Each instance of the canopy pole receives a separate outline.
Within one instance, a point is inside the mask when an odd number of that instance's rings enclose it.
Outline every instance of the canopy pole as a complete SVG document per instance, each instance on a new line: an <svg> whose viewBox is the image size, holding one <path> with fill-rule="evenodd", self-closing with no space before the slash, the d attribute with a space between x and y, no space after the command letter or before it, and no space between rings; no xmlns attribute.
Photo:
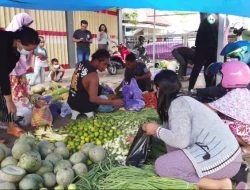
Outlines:
<svg viewBox="0 0 250 190"><path fill-rule="evenodd" d="M153 62L155 65L155 50L156 36L156 32L155 28L156 22L156 12L154 8L154 22L153 37Z"/></svg>
<svg viewBox="0 0 250 190"><path fill-rule="evenodd" d="M65 14L66 18L66 22L67 38L67 42L68 46L67 44L68 56L68 60L70 67L71 68L75 68L76 61L75 50L75 45L72 40L72 38L74 31L74 19L73 12L71 11L66 11Z"/></svg>
<svg viewBox="0 0 250 190"><path fill-rule="evenodd" d="M124 35L123 37L123 31L122 18L123 20L122 15L122 9L118 9L117 13L118 11L118 44L123 43L124 43L123 40Z"/></svg>
<svg viewBox="0 0 250 190"><path fill-rule="evenodd" d="M225 20L225 15L221 14L219 14L219 18L217 19L219 19L218 38L217 54L217 61L219 62L223 62L224 60L224 59L220 54L224 46L224 40L226 36L224 36L225 22L226 18Z"/></svg>
<svg viewBox="0 0 250 190"><path fill-rule="evenodd" d="M220 54L222 50L228 41L228 32L224 29L229 30L228 16L227 15L219 14L219 19L218 38L217 55L217 62L224 62L224 56L223 58ZM216 76L216 84L219 84L221 81L222 76L221 75L219 72Z"/></svg>

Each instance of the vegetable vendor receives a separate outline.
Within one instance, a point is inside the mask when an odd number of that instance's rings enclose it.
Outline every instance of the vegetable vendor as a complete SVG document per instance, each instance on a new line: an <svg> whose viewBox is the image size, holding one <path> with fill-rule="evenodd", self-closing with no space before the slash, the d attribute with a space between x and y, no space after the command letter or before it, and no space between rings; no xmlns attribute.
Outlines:
<svg viewBox="0 0 250 190"><path fill-rule="evenodd" d="M150 91L151 89L151 72L149 71L144 63L138 62L136 61L136 57L134 53L133 54L132 52L128 54L125 59L126 65L125 64L126 68L125 73L127 72L131 72L132 71L140 89L142 90L142 92L146 91ZM115 91L118 92L122 86L122 82L116 89Z"/></svg>
<svg viewBox="0 0 250 190"><path fill-rule="evenodd" d="M99 83L99 77L97 71L104 72L109 62L110 55L108 51L103 49L99 49L92 56L92 61L84 61L77 65L72 77L71 84L69 92L68 103L72 110L72 119L76 119L79 114L84 114L88 117L93 116L95 111L98 111L98 108L104 109L103 107L104 105L108 106L119 107L123 105L123 101L120 99L109 99L102 96L100 97L102 88L101 90Z"/></svg>
<svg viewBox="0 0 250 190"><path fill-rule="evenodd" d="M219 117L218 115L211 110L205 105L188 96L181 96L179 92L181 88L181 84L175 72L167 70L164 70L155 76L154 82L157 91L158 105L157 111L162 122L163 126L153 123L148 123L143 125L143 129L149 135L155 135L160 139L164 141L168 148L168 153L158 158L155 163L155 169L157 174L162 177L169 177L181 179L190 182L195 183L203 189L232 189L232 184L230 178L236 175L240 168L242 160L241 150L237 141L229 129Z"/></svg>
<svg viewBox="0 0 250 190"><path fill-rule="evenodd" d="M36 48L39 43L38 33L34 30L28 27L24 26L14 32L4 31L0 31L0 53L1 51L0 58L0 113L2 122L8 122L8 133L17 136L24 132L19 128L18 128L14 122L14 117L16 113L16 107L13 101L11 93L11 88L9 75L15 67L18 61L19 61L20 55L29 55Z"/></svg>

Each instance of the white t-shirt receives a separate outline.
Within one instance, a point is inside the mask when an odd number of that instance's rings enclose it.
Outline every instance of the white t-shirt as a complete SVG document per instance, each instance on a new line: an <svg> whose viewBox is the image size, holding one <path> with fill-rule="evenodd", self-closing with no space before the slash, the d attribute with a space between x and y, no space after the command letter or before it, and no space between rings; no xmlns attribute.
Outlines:
<svg viewBox="0 0 250 190"><path fill-rule="evenodd" d="M98 44L109 44L107 43L111 40L110 39L109 35L105 32L99 32L97 37L98 41Z"/></svg>
<svg viewBox="0 0 250 190"><path fill-rule="evenodd" d="M46 67L48 66L47 61L48 60L42 60L37 56L35 56L35 66L38 67ZM43 48L38 47L35 49L35 53L41 54L47 58L47 53L45 49Z"/></svg>

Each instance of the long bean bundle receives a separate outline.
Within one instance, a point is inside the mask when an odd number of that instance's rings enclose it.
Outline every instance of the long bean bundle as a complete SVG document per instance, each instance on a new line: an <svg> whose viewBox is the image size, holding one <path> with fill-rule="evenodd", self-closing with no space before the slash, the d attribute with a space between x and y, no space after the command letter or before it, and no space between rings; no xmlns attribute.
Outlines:
<svg viewBox="0 0 250 190"><path fill-rule="evenodd" d="M143 168L139 168L128 166L122 166L113 168L106 173L107 176L100 181L97 189L152 189L187 189L197 189L197 187L193 184L180 180L172 178L167 178L159 177L155 174L152 166L150 165L147 166Z"/></svg>

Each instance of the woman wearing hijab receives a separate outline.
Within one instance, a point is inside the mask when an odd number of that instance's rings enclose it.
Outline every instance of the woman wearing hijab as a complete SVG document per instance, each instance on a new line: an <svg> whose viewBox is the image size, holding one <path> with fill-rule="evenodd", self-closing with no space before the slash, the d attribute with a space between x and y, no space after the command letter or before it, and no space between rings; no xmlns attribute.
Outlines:
<svg viewBox="0 0 250 190"><path fill-rule="evenodd" d="M28 96L27 87L27 82L26 75L27 71L30 67L32 62L32 54L27 54L29 55L20 55L19 61L17 62L16 66L10 74L11 78L12 95L15 100L17 100L22 97L26 97ZM33 20L31 16L30 16L26 13L20 13L16 15L15 15L12 20L11 22L6 29L6 31L10 31L14 32L21 28L23 26L28 26L32 24Z"/></svg>
<svg viewBox="0 0 250 190"><path fill-rule="evenodd" d="M29 55L36 48L39 43L39 39L38 34L35 30L25 26L14 32L4 31L0 31L0 53L1 51L0 58L0 115L0 121L7 122L8 126L8 133L17 136L19 136L24 132L14 124L14 117L16 113L16 107L13 101L11 94L11 88L9 76L12 71L16 66L17 62L19 61L20 55Z"/></svg>

